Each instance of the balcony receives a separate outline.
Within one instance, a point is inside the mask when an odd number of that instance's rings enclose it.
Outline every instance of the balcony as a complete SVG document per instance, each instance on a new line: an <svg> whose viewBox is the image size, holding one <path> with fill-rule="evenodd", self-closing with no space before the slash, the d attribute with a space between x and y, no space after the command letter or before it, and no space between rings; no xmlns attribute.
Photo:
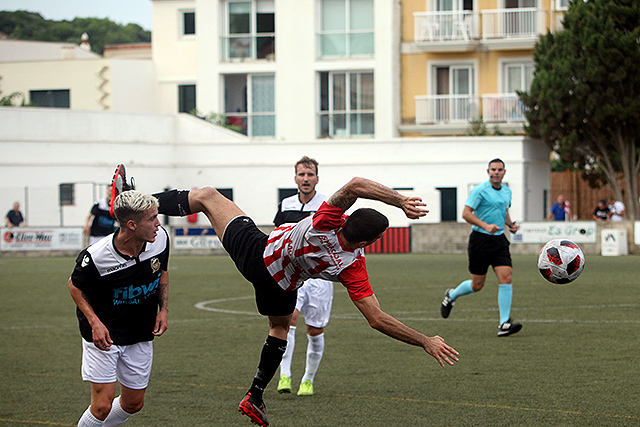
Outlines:
<svg viewBox="0 0 640 427"><path fill-rule="evenodd" d="M422 12L414 13L414 43L424 51L463 51L472 50L478 43L478 26L474 21L474 14L469 11L448 11L444 12Z"/></svg>
<svg viewBox="0 0 640 427"><path fill-rule="evenodd" d="M416 124L420 125L425 124L467 123L473 118L478 116L479 112L479 103L477 97L470 95L435 95L431 96L416 96Z"/></svg>
<svg viewBox="0 0 640 427"><path fill-rule="evenodd" d="M414 43L421 51L467 51L476 49L480 47L486 49L531 49L540 36L546 31L546 10L535 8L511 8L508 9L483 10L479 12L467 11L421 12L414 13Z"/></svg>
<svg viewBox="0 0 640 427"><path fill-rule="evenodd" d="M222 59L224 62L264 60L275 60L275 33L260 33L260 36L250 35L241 35L225 36L221 37L222 47Z"/></svg>
<svg viewBox="0 0 640 427"><path fill-rule="evenodd" d="M525 114L525 107L516 94L511 93L505 94L488 94L482 95L482 117L485 122L490 123L523 123L526 121Z"/></svg>
<svg viewBox="0 0 640 427"><path fill-rule="evenodd" d="M504 132L512 132L521 133L526 120L524 113L525 109L515 93L511 93L505 94L487 94L481 96L481 101L475 95L451 95L419 96L415 97L416 116L414 125L407 124L400 127L404 132L415 132L425 134L466 134L471 123L479 118L488 125L492 125Z"/></svg>
<svg viewBox="0 0 640 427"><path fill-rule="evenodd" d="M514 49L533 48L540 35L546 31L545 10L534 8L518 8L516 9L507 9L485 10L481 11L482 19L482 44L489 49Z"/></svg>

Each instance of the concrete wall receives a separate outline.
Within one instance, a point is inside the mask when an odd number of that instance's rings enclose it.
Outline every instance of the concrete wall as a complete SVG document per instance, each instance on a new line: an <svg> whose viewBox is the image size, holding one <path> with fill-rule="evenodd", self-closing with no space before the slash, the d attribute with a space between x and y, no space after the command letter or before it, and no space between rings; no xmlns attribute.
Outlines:
<svg viewBox="0 0 640 427"><path fill-rule="evenodd" d="M259 224L271 224L278 202L278 189L295 187L293 163L306 154L319 160L320 192L330 195L355 176L367 177L391 187L409 190L424 197L432 211L422 223L440 222L439 188L444 187L457 189L457 218L460 223L464 202L471 188L487 179L487 162L498 156L506 162L507 173L504 181L514 191L511 218L520 222L541 220L544 214L540 201L549 181L549 167L540 160L548 157L548 149L539 142L518 137L477 137L411 138L380 140L339 140L286 142L270 141L250 141L237 133L217 127L189 115L128 114L111 112L88 112L53 109L4 107L0 109L0 199L0 207L10 205L21 197L26 187L47 194L47 198L40 196L31 201L27 215L30 225L60 225L60 208L55 202L60 183L88 183L92 185L105 185L110 181L116 164L125 163L130 176L135 176L138 189L151 193L166 188L189 188L207 186L233 189L235 201ZM64 208L63 225L81 225L93 201L93 190L78 191L76 206ZM47 211L48 223L36 223L29 218L35 203L44 204L36 209ZM391 224L399 226L410 224L397 209L384 207L391 217ZM174 219L171 224L180 224L183 219Z"/></svg>
<svg viewBox="0 0 640 427"><path fill-rule="evenodd" d="M441 223L439 224L419 224L411 226L412 253L419 253L442 254L466 253L469 235L471 231L471 226L465 223ZM601 255L601 231L611 229L623 229L627 231L627 239L629 254L640 254L640 246L634 243L634 222L630 221L616 223L597 223L597 243L579 244L585 255ZM510 248L511 254L532 254L537 255L545 243L511 243ZM510 238L511 234L507 233Z"/></svg>

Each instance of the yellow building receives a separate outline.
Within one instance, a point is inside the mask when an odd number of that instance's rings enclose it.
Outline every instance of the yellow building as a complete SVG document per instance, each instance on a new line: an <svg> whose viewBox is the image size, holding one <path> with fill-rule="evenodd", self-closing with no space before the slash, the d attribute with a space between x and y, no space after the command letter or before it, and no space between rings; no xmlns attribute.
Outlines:
<svg viewBox="0 0 640 427"><path fill-rule="evenodd" d="M561 28L562 17L568 6L568 0L426 0L407 0L402 3L401 66L401 114L400 135L405 136L444 135L467 135L473 125L486 127L487 134L522 134L525 121L523 107L515 91L528 91L534 74L533 49L541 34Z"/></svg>

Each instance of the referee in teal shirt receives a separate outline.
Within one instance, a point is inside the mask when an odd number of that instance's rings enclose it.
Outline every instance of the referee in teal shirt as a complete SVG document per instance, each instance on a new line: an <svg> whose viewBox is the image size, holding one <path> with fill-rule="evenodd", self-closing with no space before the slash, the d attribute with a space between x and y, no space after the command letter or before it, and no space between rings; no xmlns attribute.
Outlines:
<svg viewBox="0 0 640 427"><path fill-rule="evenodd" d="M511 204L512 194L511 189L501 184L506 172L504 162L497 158L490 161L488 169L489 180L475 187L467 199L462 215L465 220L472 225L472 232L469 238L468 251L470 279L463 281L454 289L447 289L441 307L441 314L444 319L448 317L455 302L459 297L480 291L484 286L489 266L492 266L499 282L498 301L500 316L498 331L498 336L504 337L517 333L522 328L522 324L513 323L510 316L513 292L512 281L512 265L509 248L509 241L504 232L505 226L511 233L516 233L518 229L517 223L511 220L508 210Z"/></svg>

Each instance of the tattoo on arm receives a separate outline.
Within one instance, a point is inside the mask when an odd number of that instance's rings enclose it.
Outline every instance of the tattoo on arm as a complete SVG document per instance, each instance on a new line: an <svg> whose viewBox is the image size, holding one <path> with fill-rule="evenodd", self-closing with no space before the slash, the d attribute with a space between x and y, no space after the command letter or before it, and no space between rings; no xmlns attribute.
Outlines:
<svg viewBox="0 0 640 427"><path fill-rule="evenodd" d="M165 308L164 309L168 310L168 284L166 283L160 283L158 289L159 292L158 297L158 304L160 308L161 309Z"/></svg>
<svg viewBox="0 0 640 427"><path fill-rule="evenodd" d="M349 209L353 205L357 199L357 197L351 194L343 187L331 196L327 203L331 205L339 208L345 210Z"/></svg>

